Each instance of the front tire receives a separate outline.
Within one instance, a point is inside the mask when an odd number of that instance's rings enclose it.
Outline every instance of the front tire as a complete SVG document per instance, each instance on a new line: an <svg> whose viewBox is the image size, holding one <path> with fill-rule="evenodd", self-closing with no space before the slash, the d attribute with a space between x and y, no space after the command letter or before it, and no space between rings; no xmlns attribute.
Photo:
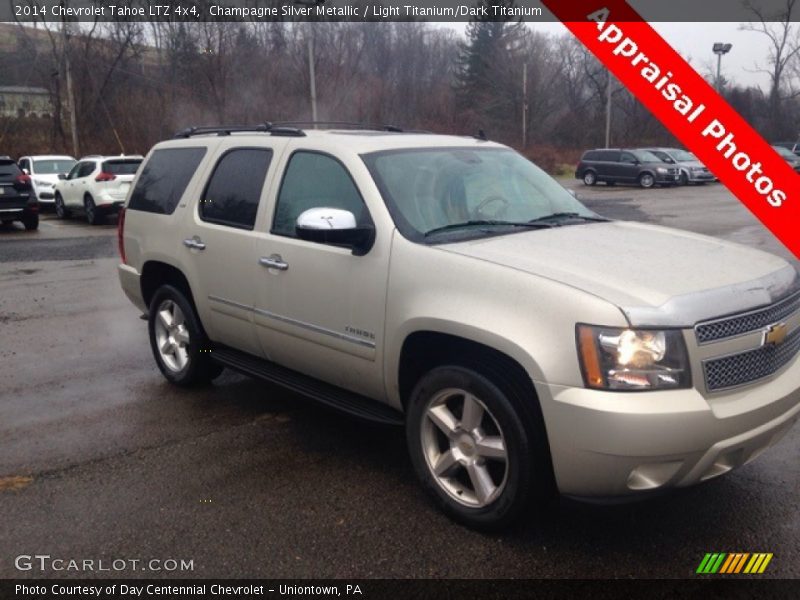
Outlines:
<svg viewBox="0 0 800 600"><path fill-rule="evenodd" d="M655 186L655 177L650 173L642 173L640 176L638 181L640 186L645 189L649 189Z"/></svg>
<svg viewBox="0 0 800 600"><path fill-rule="evenodd" d="M181 290L169 285L164 285L157 290L150 304L148 320L148 329L151 347L156 362L163 375L169 382L179 386L185 387L200 383L208 383L222 372L223 367L210 359L210 346L192 306Z"/></svg>
<svg viewBox="0 0 800 600"><path fill-rule="evenodd" d="M531 429L505 393L487 378L473 370L458 366L442 366L434 369L421 378L411 395L408 406L406 427L407 441L412 462L422 484L442 510L456 521L478 530L498 530L510 525L533 500L536 482L545 480L537 476L536 463L539 458L532 440Z"/></svg>
<svg viewBox="0 0 800 600"><path fill-rule="evenodd" d="M70 212L67 208L64 202L63 198L60 193L56 193L54 201L56 216L60 219L66 219L70 217Z"/></svg>
<svg viewBox="0 0 800 600"><path fill-rule="evenodd" d="M679 182L681 186L685 186L689 185L689 178L687 173L682 171L680 175L680 178Z"/></svg>

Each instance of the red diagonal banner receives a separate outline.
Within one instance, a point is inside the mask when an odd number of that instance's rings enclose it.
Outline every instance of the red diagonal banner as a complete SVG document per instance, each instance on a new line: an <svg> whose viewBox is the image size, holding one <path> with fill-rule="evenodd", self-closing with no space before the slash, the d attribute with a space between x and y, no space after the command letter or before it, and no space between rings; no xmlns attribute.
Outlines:
<svg viewBox="0 0 800 600"><path fill-rule="evenodd" d="M796 255L800 258L800 198L800 177L781 156L635 11L623 0L542 0L545 4L600 61L691 151Z"/></svg>

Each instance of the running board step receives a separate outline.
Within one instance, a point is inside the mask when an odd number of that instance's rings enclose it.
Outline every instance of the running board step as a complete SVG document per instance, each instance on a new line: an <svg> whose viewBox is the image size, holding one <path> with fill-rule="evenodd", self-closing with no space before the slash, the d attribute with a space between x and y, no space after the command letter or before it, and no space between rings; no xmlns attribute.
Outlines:
<svg viewBox="0 0 800 600"><path fill-rule="evenodd" d="M337 410L365 420L387 425L403 425L404 419L401 413L380 402L337 387L273 363L227 347L217 347L211 351L211 358L225 366L237 371L281 386L308 397Z"/></svg>

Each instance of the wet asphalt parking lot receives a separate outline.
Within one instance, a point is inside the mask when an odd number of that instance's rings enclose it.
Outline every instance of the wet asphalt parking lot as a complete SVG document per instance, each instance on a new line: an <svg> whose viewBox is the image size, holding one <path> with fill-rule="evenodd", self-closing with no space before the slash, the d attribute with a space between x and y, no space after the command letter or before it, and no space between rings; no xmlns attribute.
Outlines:
<svg viewBox="0 0 800 600"><path fill-rule="evenodd" d="M92 228L79 221L62 222L47 214L38 232L0 226L0 480L0 577L88 577L92 572L17 571L13 560L19 555L46 554L63 559L192 560L192 572L123 570L122 577L461 577L465 578L612 577L692 577L705 552L772 552L775 556L765 576L800 578L800 429L792 430L778 446L740 470L700 486L634 504L597 507L566 500L504 535L484 535L456 526L432 507L414 479L401 430L368 425L324 410L294 394L227 371L212 387L185 391L171 387L161 377L150 354L145 324L120 290L116 277L116 241L114 224ZM676 189L592 188L566 181L596 212L615 218L644 221L694 230L792 257L721 185Z"/></svg>

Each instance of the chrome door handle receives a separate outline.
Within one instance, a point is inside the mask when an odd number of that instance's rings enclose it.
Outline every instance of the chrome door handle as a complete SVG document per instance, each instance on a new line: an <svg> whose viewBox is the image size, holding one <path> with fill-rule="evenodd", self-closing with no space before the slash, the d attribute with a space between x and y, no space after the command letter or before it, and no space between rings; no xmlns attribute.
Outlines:
<svg viewBox="0 0 800 600"><path fill-rule="evenodd" d="M204 250L207 246L196 236L194 237L183 240L183 245L186 247L191 249Z"/></svg>
<svg viewBox="0 0 800 600"><path fill-rule="evenodd" d="M288 263L284 262L282 258L279 254L274 254L268 257L261 257L259 260L259 264L267 268L272 268L284 271L288 270L289 266Z"/></svg>

